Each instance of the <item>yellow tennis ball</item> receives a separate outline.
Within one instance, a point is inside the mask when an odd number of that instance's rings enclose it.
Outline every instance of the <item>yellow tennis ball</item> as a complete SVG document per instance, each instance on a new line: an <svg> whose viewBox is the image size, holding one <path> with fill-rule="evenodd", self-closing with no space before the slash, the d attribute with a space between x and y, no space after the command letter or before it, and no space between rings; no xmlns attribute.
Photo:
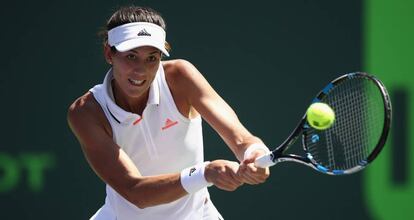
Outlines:
<svg viewBox="0 0 414 220"><path fill-rule="evenodd" d="M316 103L311 104L307 111L307 120L310 126L318 130L323 130L327 129L333 125L335 118L335 114L331 107L324 103L318 102Z"/></svg>

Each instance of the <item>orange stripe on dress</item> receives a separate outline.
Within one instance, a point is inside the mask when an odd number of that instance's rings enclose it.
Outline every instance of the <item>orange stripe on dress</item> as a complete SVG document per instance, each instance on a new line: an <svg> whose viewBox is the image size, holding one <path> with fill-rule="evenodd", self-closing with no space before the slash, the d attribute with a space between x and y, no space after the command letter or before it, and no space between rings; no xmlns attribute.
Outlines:
<svg viewBox="0 0 414 220"><path fill-rule="evenodd" d="M133 122L133 125L135 125L139 123L142 119L142 117Z"/></svg>

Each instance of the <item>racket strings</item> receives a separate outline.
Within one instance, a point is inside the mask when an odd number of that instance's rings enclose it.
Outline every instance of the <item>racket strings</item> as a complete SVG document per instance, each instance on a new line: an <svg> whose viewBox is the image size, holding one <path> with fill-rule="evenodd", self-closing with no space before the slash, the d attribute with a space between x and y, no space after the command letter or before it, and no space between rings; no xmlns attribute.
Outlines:
<svg viewBox="0 0 414 220"><path fill-rule="evenodd" d="M332 107L336 115L336 119L332 127L326 130L321 131L310 128L306 133L305 143L309 152L315 161L330 170L345 170L353 168L359 165L363 165L376 146L381 135L384 124L384 106L381 93L379 89L374 82L369 79L362 77L355 77L335 86L321 101L326 103ZM315 134L319 139L315 142Z"/></svg>

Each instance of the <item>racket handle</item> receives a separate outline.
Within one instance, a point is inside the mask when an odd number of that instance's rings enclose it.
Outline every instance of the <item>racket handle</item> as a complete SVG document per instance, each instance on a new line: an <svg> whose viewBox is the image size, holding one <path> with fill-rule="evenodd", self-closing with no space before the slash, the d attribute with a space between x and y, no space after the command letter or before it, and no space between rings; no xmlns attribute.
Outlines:
<svg viewBox="0 0 414 220"><path fill-rule="evenodd" d="M276 164L272 159L273 158L273 154L274 153L270 152L268 153L257 158L256 158L255 162L255 166L257 167L266 168L272 166Z"/></svg>

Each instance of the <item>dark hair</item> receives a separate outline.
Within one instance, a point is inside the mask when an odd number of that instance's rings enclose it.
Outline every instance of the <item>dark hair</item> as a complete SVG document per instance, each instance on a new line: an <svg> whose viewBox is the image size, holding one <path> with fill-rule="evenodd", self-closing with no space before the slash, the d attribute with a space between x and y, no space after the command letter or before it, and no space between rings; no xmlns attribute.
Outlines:
<svg viewBox="0 0 414 220"><path fill-rule="evenodd" d="M116 27L120 26L124 24L136 22L147 22L155 24L161 27L166 31L166 24L160 13L151 8L147 7L131 6L123 6L113 13L107 22L106 26L103 30L98 33L103 39L103 43L105 46L108 42L108 31ZM165 48L169 51L171 50L171 46L166 41ZM114 52L116 52L115 46L110 48Z"/></svg>

